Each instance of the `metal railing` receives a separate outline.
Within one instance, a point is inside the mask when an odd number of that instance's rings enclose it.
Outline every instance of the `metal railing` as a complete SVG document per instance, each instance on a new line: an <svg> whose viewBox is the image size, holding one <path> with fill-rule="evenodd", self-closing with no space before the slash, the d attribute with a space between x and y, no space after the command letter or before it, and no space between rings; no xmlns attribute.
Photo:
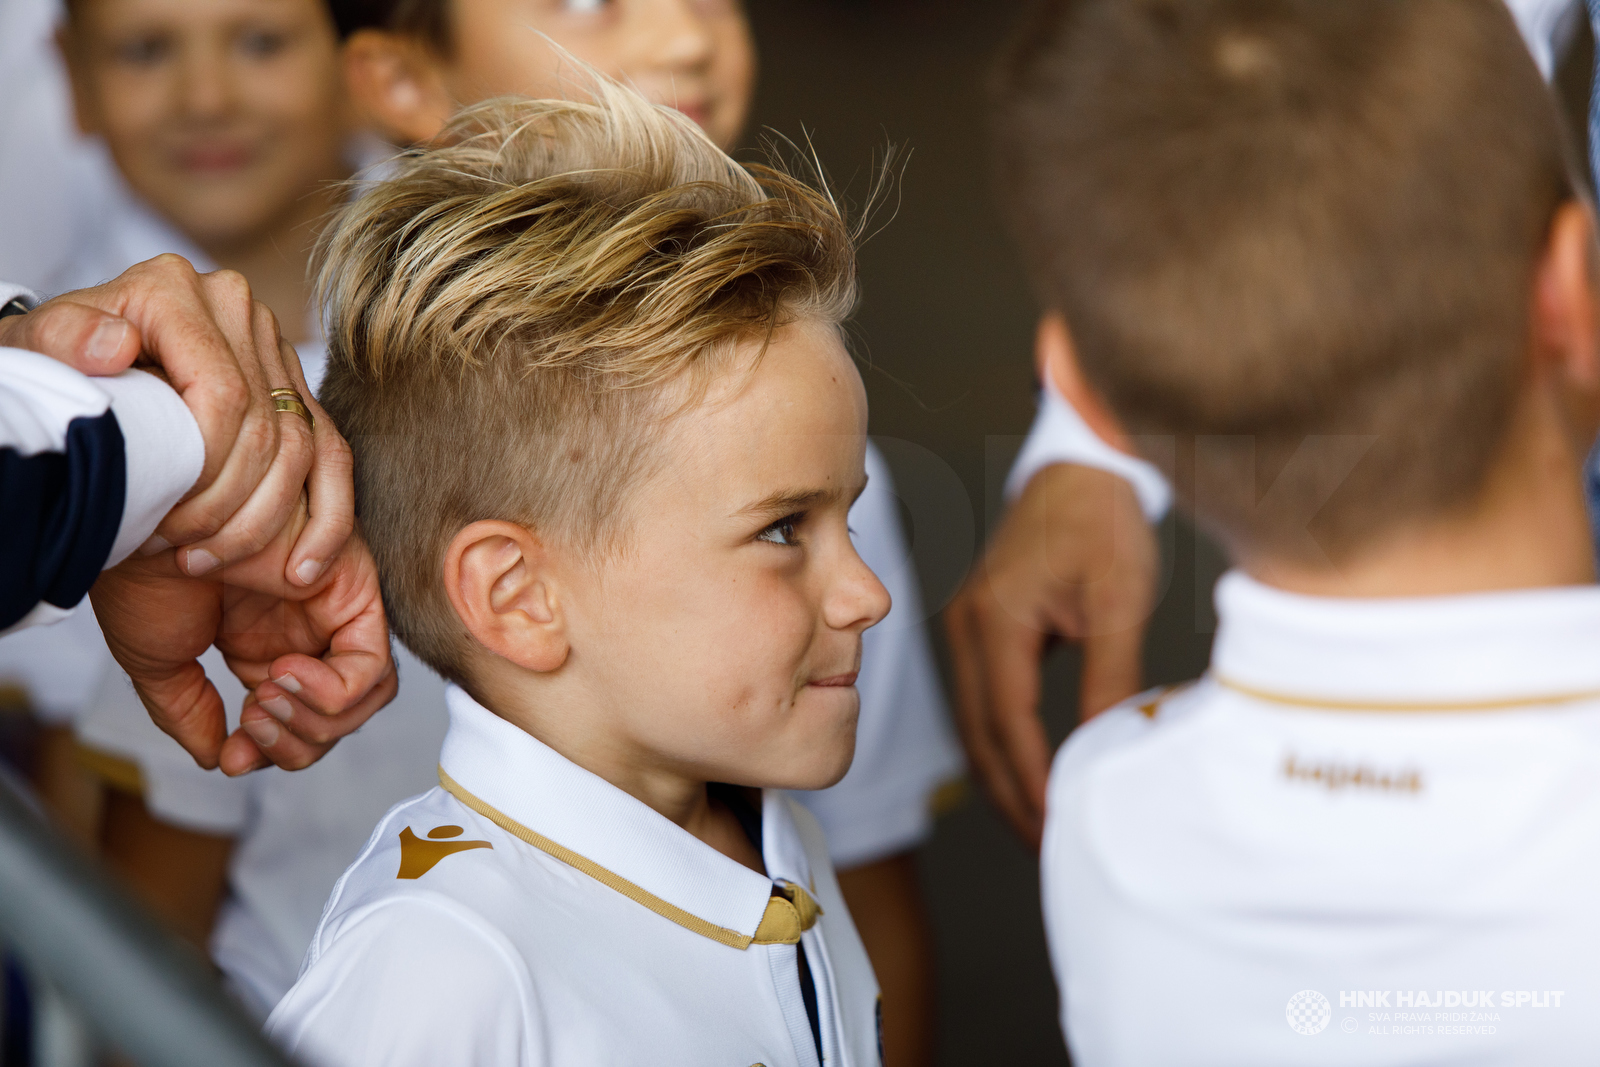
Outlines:
<svg viewBox="0 0 1600 1067"><path fill-rule="evenodd" d="M0 772L0 936L36 974L42 976L76 1006L103 1042L142 1067L289 1067L289 1061L269 1045L252 1020L226 997L201 958L166 932L86 858L45 824L9 776Z"/></svg>

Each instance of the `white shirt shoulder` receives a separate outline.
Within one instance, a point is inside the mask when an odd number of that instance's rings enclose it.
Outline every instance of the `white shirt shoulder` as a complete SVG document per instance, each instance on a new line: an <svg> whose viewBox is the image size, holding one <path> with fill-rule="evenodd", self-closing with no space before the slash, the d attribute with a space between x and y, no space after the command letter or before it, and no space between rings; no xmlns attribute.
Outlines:
<svg viewBox="0 0 1600 1067"><path fill-rule="evenodd" d="M380 821L359 857L336 885L309 949L301 977L268 1018L267 1033L286 1051L319 1067L380 1063L393 1067L461 1064L533 1065L548 1062L541 1050L544 1027L533 1008L539 1001L526 965L503 933L454 891L424 888L416 878L456 853L506 844L477 837L484 826L440 789L398 804ZM454 828L455 840L419 838L412 826ZM493 877L494 867L478 867L471 878ZM469 822L470 836L462 828L443 819Z"/></svg>
<svg viewBox="0 0 1600 1067"><path fill-rule="evenodd" d="M319 1067L380 1063L390 1067L436 1067L481 1064L527 1067L548 1061L541 1051L542 1025L529 1008L537 1002L526 967L499 931L449 897L414 888L385 896L339 917L339 932L269 1018L267 1033L288 1054Z"/></svg>

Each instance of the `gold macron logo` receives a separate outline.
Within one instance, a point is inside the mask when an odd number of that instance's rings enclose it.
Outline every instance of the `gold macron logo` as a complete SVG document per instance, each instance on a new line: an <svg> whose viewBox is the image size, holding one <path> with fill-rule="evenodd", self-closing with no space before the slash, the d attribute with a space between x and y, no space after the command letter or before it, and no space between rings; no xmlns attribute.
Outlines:
<svg viewBox="0 0 1600 1067"><path fill-rule="evenodd" d="M1363 763L1344 763L1332 760L1307 761L1291 753L1284 757L1283 774L1288 781L1301 784L1322 786L1331 792L1339 792L1346 789L1366 790L1392 794L1415 795L1422 791L1423 783L1420 771L1414 768L1378 769Z"/></svg>
<svg viewBox="0 0 1600 1067"><path fill-rule="evenodd" d="M408 825L399 835L401 846L401 862L396 879L417 879L424 875L447 856L464 851L483 848L493 848L492 843L482 840L439 840L459 837L464 831L460 825L442 825L429 830L426 839L418 838Z"/></svg>

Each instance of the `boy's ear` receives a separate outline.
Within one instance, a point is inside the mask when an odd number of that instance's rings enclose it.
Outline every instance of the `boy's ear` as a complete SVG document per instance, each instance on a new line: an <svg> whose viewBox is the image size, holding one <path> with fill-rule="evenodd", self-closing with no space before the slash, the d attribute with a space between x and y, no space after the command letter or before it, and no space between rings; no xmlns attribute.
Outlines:
<svg viewBox="0 0 1600 1067"><path fill-rule="evenodd" d="M427 142L439 133L457 109L445 83L441 61L426 45L406 35L365 28L352 34L344 46L344 65L347 88L360 120L393 144L402 146Z"/></svg>
<svg viewBox="0 0 1600 1067"><path fill-rule="evenodd" d="M554 671L564 663L570 650L563 617L544 546L530 530L507 521L487 520L470 524L457 533L445 552L443 576L447 594L458 617L475 639L489 651L525 669L540 672Z"/></svg>
<svg viewBox="0 0 1600 1067"><path fill-rule="evenodd" d="M1042 379L1054 386L1102 441L1125 453L1134 454L1133 448L1119 420L1082 375L1069 329L1064 316L1055 310L1042 315L1037 328L1035 353L1037 369Z"/></svg>
<svg viewBox="0 0 1600 1067"><path fill-rule="evenodd" d="M1600 394L1600 295L1594 217L1590 206L1572 199L1556 211L1536 272L1531 313L1531 358L1554 370L1567 392Z"/></svg>

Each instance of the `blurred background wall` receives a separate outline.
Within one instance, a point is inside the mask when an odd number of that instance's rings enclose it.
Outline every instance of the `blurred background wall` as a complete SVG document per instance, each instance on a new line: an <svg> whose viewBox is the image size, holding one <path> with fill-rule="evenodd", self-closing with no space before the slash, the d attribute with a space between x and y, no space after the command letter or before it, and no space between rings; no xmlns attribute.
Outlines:
<svg viewBox="0 0 1600 1067"><path fill-rule="evenodd" d="M964 574L999 507L1003 476L1033 417L1035 387L1030 345L1037 307L1001 222L989 178L984 80L996 48L1022 5L991 0L751 0L750 11L764 64L752 130L765 126L799 142L807 133L835 181L858 203L866 194L873 164L891 142L910 152L900 184L862 256L863 303L854 328L854 345L871 399L871 429L894 469L930 614L944 605ZM974 789L962 806L943 818L920 863L939 938L941 1064L1066 1064L1039 910L1036 862ZM1147 641L1147 684L1192 678L1204 668L1211 644L1210 586L1221 569L1220 557L1186 526L1170 522L1161 530L1168 580ZM1076 721L1076 658L1063 650L1049 664L1044 704L1053 739L1061 740ZM948 663L936 617L932 624L948 682Z"/></svg>

